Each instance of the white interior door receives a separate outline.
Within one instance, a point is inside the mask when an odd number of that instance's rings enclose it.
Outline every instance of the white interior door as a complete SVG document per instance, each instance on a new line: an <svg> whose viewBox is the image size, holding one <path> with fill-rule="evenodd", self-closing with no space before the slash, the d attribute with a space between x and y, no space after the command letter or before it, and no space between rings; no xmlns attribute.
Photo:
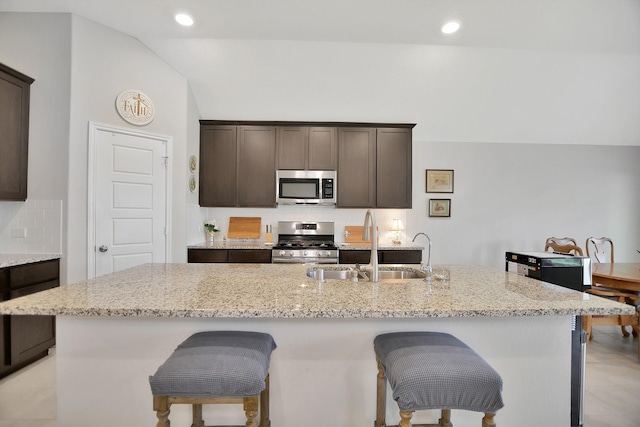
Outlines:
<svg viewBox="0 0 640 427"><path fill-rule="evenodd" d="M89 258L93 258L93 276L90 262L89 277L96 277L145 263L167 262L168 242L167 234L168 220L167 176L168 162L168 139L120 129L96 127L90 133L93 138L93 180L93 230L89 230L93 237Z"/></svg>

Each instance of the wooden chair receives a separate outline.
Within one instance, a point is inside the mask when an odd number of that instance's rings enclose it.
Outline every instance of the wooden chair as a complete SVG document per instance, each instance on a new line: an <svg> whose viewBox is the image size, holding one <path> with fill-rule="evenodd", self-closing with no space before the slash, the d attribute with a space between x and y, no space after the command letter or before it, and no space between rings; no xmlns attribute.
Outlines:
<svg viewBox="0 0 640 427"><path fill-rule="evenodd" d="M614 246L612 241L610 238L602 237L601 238L589 237L586 241L585 246L587 255L591 258L593 262L600 263L614 263Z"/></svg>
<svg viewBox="0 0 640 427"><path fill-rule="evenodd" d="M629 336L625 326L631 326L633 336L637 338L639 327L639 317L637 313L635 316L621 315L617 315L607 316L603 315L591 316L584 316L583 321L584 330L588 333L590 341L592 338L592 326L597 325L620 325L624 338ZM589 237L585 244L587 256L591 258L593 263L614 263L614 244L610 238L602 237L601 238ZM639 299L637 294L604 286L594 282L591 289L586 292L602 297L633 305L637 307ZM640 340L638 350L640 356Z"/></svg>
<svg viewBox="0 0 640 427"><path fill-rule="evenodd" d="M545 247L544 251L549 251L570 254L579 256L583 256L583 251L577 244L576 240L572 238L567 237L559 238L555 237L551 237L546 240Z"/></svg>

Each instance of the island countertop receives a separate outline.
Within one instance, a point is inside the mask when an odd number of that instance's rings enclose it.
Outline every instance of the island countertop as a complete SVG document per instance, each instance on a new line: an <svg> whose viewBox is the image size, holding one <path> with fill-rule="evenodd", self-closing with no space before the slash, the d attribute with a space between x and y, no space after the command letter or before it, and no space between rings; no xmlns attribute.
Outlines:
<svg viewBox="0 0 640 427"><path fill-rule="evenodd" d="M0 268L12 267L15 266L44 261L61 258L60 254L22 254L0 253Z"/></svg>
<svg viewBox="0 0 640 427"><path fill-rule="evenodd" d="M68 285L0 303L0 314L58 315L67 316L182 317L219 318L393 318L541 316L601 314L633 314L633 307L499 270L475 265L450 265L450 282L433 282L430 289L423 279L407 279L376 283L326 280L322 284L306 275L307 265L285 264L146 264L87 281Z"/></svg>

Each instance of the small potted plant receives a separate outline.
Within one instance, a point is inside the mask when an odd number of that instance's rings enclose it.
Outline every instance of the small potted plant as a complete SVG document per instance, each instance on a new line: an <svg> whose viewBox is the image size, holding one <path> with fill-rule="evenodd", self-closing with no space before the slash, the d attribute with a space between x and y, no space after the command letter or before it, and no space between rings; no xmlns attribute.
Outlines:
<svg viewBox="0 0 640 427"><path fill-rule="evenodd" d="M204 223L205 233L207 242L213 242L215 237L215 235L219 230L219 229L215 220L206 220Z"/></svg>

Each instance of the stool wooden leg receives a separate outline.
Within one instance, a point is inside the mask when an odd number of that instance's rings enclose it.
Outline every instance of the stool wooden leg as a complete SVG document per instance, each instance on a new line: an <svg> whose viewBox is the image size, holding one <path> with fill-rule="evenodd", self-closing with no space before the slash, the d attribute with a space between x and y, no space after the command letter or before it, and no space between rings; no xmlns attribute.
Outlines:
<svg viewBox="0 0 640 427"><path fill-rule="evenodd" d="M167 396L153 396L153 408L156 412L158 420L156 427L169 427L170 425L168 416L170 412L170 405Z"/></svg>
<svg viewBox="0 0 640 427"><path fill-rule="evenodd" d="M247 420L245 427L258 427L258 424L256 422L256 418L258 413L259 401L259 396L253 396L251 397L247 397L243 398L244 408Z"/></svg>
<svg viewBox="0 0 640 427"><path fill-rule="evenodd" d="M193 415L192 417L193 421L191 427L205 427L204 422L202 416L202 404L193 404L192 406L192 410Z"/></svg>
<svg viewBox="0 0 640 427"><path fill-rule="evenodd" d="M260 397L260 427L270 427L269 410L270 405L269 400L269 375L268 373L265 379L265 389L261 392Z"/></svg>
<svg viewBox="0 0 640 427"><path fill-rule="evenodd" d="M485 413L485 415L482 420L482 427L495 427L496 425L494 421L495 413Z"/></svg>
<svg viewBox="0 0 640 427"><path fill-rule="evenodd" d="M379 359L377 359L378 370L377 379L377 392L376 415L376 420L373 427L382 427L386 425L386 379L384 369Z"/></svg>
<svg viewBox="0 0 640 427"><path fill-rule="evenodd" d="M444 427L451 427L453 426L451 422L451 409L442 409L441 412L441 417L439 421L439 426Z"/></svg>
<svg viewBox="0 0 640 427"><path fill-rule="evenodd" d="M401 421L400 419L399 427L411 427L411 419L414 411L404 411L400 410L400 415Z"/></svg>

